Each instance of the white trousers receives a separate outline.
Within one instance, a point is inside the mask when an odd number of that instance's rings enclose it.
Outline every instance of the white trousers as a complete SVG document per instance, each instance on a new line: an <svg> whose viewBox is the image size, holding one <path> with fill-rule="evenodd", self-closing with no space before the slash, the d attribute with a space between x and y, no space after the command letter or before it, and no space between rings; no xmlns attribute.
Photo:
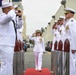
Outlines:
<svg viewBox="0 0 76 75"><path fill-rule="evenodd" d="M72 52L70 52L70 75L76 75L76 53L72 54Z"/></svg>
<svg viewBox="0 0 76 75"><path fill-rule="evenodd" d="M43 52L34 52L35 58L35 68L39 70L41 70L42 66L42 58Z"/></svg>
<svg viewBox="0 0 76 75"><path fill-rule="evenodd" d="M1 63L0 70L0 75L13 75L13 57L14 51L14 47L8 46L0 46L0 59Z"/></svg>

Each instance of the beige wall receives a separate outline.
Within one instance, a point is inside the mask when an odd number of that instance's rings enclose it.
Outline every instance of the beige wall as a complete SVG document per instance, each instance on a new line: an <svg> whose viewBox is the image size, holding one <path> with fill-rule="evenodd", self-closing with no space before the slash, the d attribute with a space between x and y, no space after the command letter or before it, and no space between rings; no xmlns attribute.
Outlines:
<svg viewBox="0 0 76 75"><path fill-rule="evenodd" d="M22 35L24 41L26 38L26 18L27 17L23 16L23 26Z"/></svg>
<svg viewBox="0 0 76 75"><path fill-rule="evenodd" d="M47 31L46 28L44 34L43 32L43 36L46 44L47 41L52 41L53 37L51 28L52 28L53 23L54 25L54 20L53 18L50 22L50 26L48 23L47 27ZM59 18L59 16L63 15L64 17L64 6L62 4L58 10L55 15L55 19L58 20ZM66 7L68 7L72 8L76 10L76 6L75 8L76 4L76 0L66 0ZM76 15L74 17L76 20Z"/></svg>

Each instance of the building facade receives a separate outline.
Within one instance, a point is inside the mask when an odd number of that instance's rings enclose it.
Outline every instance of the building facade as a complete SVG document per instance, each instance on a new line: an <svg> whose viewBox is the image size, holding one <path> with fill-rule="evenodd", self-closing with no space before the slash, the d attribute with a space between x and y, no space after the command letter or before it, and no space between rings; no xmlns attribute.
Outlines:
<svg viewBox="0 0 76 75"><path fill-rule="evenodd" d="M18 2L23 0L12 0L12 2Z"/></svg>
<svg viewBox="0 0 76 75"><path fill-rule="evenodd" d="M60 7L54 16L56 17L51 19L53 20L50 21L50 24L48 24L46 29L44 29L43 36L46 44L48 41L52 41L53 39L52 30L51 30L54 23L54 21L59 19L59 16L64 16L64 8L67 7L74 8L72 9L76 10L75 4L76 6L76 0L61 0L66 3L62 3ZM76 13L74 17L76 20Z"/></svg>
<svg viewBox="0 0 76 75"><path fill-rule="evenodd" d="M23 40L26 40L27 39L26 32L26 16L23 16L23 27L22 32Z"/></svg>

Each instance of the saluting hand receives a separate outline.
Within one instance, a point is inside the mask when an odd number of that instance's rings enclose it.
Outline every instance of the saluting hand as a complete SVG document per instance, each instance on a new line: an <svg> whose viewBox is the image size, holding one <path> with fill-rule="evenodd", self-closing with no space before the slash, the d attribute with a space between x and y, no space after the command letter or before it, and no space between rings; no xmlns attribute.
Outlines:
<svg viewBox="0 0 76 75"><path fill-rule="evenodd" d="M19 11L15 13L20 17L22 17L22 11L21 10L17 10Z"/></svg>

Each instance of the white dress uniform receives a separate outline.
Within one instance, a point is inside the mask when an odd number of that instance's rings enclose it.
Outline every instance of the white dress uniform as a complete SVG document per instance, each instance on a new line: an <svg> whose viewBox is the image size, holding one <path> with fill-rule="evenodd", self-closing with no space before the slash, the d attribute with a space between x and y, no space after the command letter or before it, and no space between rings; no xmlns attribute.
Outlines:
<svg viewBox="0 0 76 75"><path fill-rule="evenodd" d="M62 20L63 20L63 24L59 26L60 37L60 41L61 39L64 45L64 38L65 32L64 21L65 17L64 16L60 16L59 19ZM63 50L64 50L64 49L63 48Z"/></svg>
<svg viewBox="0 0 76 75"><path fill-rule="evenodd" d="M16 23L16 27L17 29L21 29L22 28L23 20L22 22L22 17L16 16L16 21L15 19Z"/></svg>
<svg viewBox="0 0 76 75"><path fill-rule="evenodd" d="M68 38L70 42L70 75L76 75L76 52L73 54L71 50L76 50L76 20L74 18L70 18L66 23L65 28L66 32L65 37L65 39Z"/></svg>
<svg viewBox="0 0 76 75"><path fill-rule="evenodd" d="M14 25L12 21L13 19L15 22L16 15L14 11L15 10L11 10L7 13L9 14L2 13L0 16L0 58L1 64L0 71L0 75L13 75L13 58L14 50L16 35L15 34ZM7 7L12 6L12 4L7 2L3 4L2 7L3 8Z"/></svg>
<svg viewBox="0 0 76 75"><path fill-rule="evenodd" d="M52 45L52 49L50 50L54 51L54 44L56 40L55 36L54 32L55 34L55 29L52 29L52 33L54 36Z"/></svg>
<svg viewBox="0 0 76 75"><path fill-rule="evenodd" d="M17 29L17 38L18 40L23 41L22 36L22 35L19 29Z"/></svg>
<svg viewBox="0 0 76 75"><path fill-rule="evenodd" d="M30 36L29 38L30 40L34 40L35 44L33 51L34 51L35 57L35 66L36 70L39 69L37 70L41 70L42 66L42 58L43 52L45 52L44 39L40 36L34 37ZM42 41L39 40L42 39Z"/></svg>
<svg viewBox="0 0 76 75"><path fill-rule="evenodd" d="M58 29L54 29L54 33L53 31L54 36L52 48L52 51L54 51L54 44L57 40L58 42L59 33Z"/></svg>
<svg viewBox="0 0 76 75"><path fill-rule="evenodd" d="M63 43L64 46L64 43L65 31L64 25L62 25L59 27L59 31L61 31L60 34L60 39ZM64 50L64 47L61 49Z"/></svg>
<svg viewBox="0 0 76 75"><path fill-rule="evenodd" d="M22 36L20 30L21 29L23 24L22 17L16 16L15 23L16 23L17 35L17 40L23 41Z"/></svg>
<svg viewBox="0 0 76 75"><path fill-rule="evenodd" d="M23 41L22 36L20 30L22 27L23 23L22 22L22 18L17 17L16 19L16 23L17 33L17 39L21 41Z"/></svg>

